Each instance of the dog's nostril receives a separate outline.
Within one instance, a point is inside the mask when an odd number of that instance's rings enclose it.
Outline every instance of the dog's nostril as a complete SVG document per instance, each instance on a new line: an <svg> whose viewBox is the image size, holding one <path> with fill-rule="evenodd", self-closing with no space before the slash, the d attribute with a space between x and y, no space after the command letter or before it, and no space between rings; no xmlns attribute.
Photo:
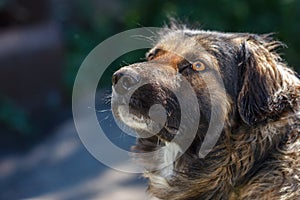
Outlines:
<svg viewBox="0 0 300 200"><path fill-rule="evenodd" d="M112 84L115 85L117 84L119 80L124 74L120 72L117 72L113 74L112 79Z"/></svg>
<svg viewBox="0 0 300 200"><path fill-rule="evenodd" d="M127 92L134 86L139 82L139 77L135 77L135 76L128 73L121 72L117 72L113 75L112 80L112 82L115 89L117 93L123 94Z"/></svg>

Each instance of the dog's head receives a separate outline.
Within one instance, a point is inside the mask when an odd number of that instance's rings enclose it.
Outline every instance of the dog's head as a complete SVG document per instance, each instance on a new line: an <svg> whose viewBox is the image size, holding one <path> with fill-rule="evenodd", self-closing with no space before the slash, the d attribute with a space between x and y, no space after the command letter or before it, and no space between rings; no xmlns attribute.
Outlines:
<svg viewBox="0 0 300 200"><path fill-rule="evenodd" d="M164 34L157 44L147 53L147 61L124 67L117 71L113 76L113 96L112 100L114 116L126 125L134 129L140 134L155 135L162 141L172 141L180 125L181 110L177 95L184 96L186 102L190 101L191 95L180 89L183 78L187 80L193 88L198 100L198 105L190 105L190 107L198 106L201 113L199 132L205 132L205 127L213 115L222 115L227 120L235 119L235 122L242 123L250 126L259 124L267 120L276 118L290 103L282 93L287 85L284 74L293 74L281 64L281 59L274 51L281 43L271 40L267 35L241 34L228 34L213 32L182 30L174 30ZM152 106L157 104L161 105L166 110L166 116L161 115L151 118L149 111ZM153 127L151 121L156 119L157 124L164 121L159 132L152 132L158 128ZM129 104L129 116L124 104L126 97ZM217 107L217 113L212 113L211 106Z"/></svg>
<svg viewBox="0 0 300 200"><path fill-rule="evenodd" d="M172 160L172 167L165 170L152 171L149 176L151 181L150 190L162 198L168 198L181 199L180 195L194 197L209 191L217 194L216 184L206 185L208 183L224 181L232 184L249 171L256 161L262 158L270 145L277 145L272 135L257 136L261 134L265 134L262 127L271 122L275 122L298 106L299 80L293 71L287 67L275 50L283 44L275 41L268 35L260 35L244 33L224 33L183 29L173 29L165 32L154 47L148 52L146 61L124 67L113 74L112 110L115 118L123 124L135 130L140 136L135 150L141 152L152 152L164 146L176 143L168 149L164 155L159 154L153 157L146 157L142 162L157 165L161 162ZM212 119L218 119L213 126L221 125L222 129L216 129L220 134L213 149L204 159L199 156L199 149L205 142L205 137L212 137L211 133L207 132L211 124ZM183 139L193 137L190 145L183 153L180 142L174 139L178 135L183 135ZM196 135L192 135L189 127L197 125ZM224 192L226 184L221 184L218 188ZM180 151L183 155L177 161L176 156ZM181 107L182 100L189 106ZM166 188L177 188L168 193ZM185 88L186 81L192 89ZM194 116L200 113L200 119ZM192 183L188 180L197 180ZM228 169L221 166L229 166Z"/></svg>

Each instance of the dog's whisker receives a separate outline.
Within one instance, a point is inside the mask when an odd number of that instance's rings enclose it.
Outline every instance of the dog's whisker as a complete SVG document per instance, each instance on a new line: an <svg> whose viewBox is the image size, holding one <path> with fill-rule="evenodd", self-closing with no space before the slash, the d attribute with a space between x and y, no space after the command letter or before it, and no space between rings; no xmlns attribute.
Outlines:
<svg viewBox="0 0 300 200"><path fill-rule="evenodd" d="M112 112L110 111L112 111L111 107L110 109L106 109L98 110L89 106L88 109L91 109L98 113Z"/></svg>
<svg viewBox="0 0 300 200"><path fill-rule="evenodd" d="M153 36L149 36L149 37L142 35L135 35L135 38L142 39L140 40L148 41L153 43L156 42L155 37Z"/></svg>
<svg viewBox="0 0 300 200"><path fill-rule="evenodd" d="M103 123L101 122L105 121L109 119L109 116L105 116L104 118L99 121L99 123Z"/></svg>
<svg viewBox="0 0 300 200"><path fill-rule="evenodd" d="M126 61L124 60L123 59L122 64L126 65L130 65L131 64Z"/></svg>
<svg viewBox="0 0 300 200"><path fill-rule="evenodd" d="M94 110L98 113L111 112L111 109L104 109L102 110Z"/></svg>

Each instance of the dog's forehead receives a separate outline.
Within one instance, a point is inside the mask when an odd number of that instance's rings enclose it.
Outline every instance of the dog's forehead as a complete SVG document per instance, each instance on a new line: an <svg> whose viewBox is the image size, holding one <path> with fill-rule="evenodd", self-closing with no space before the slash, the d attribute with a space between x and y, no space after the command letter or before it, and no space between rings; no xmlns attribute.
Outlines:
<svg viewBox="0 0 300 200"><path fill-rule="evenodd" d="M193 52L194 52L197 47L199 48L200 47L201 49L201 45L195 40L195 38L188 35L183 31L172 31L174 32L169 32L169 33L160 38L159 42L157 43L153 49L159 48L169 52L173 52L174 54L178 54L183 56L188 53Z"/></svg>
<svg viewBox="0 0 300 200"><path fill-rule="evenodd" d="M209 51L207 47L208 40L199 40L199 37L203 36L208 33L201 31L189 31L179 30L177 31L169 32L169 33L161 37L157 44L150 50L149 50L148 54L159 54L157 55L168 54L176 55L190 62L191 63L195 62L199 59L203 60L217 68L217 59ZM170 56L170 58L174 58L174 56ZM163 51L157 51L161 49ZM181 59L176 59L179 60Z"/></svg>

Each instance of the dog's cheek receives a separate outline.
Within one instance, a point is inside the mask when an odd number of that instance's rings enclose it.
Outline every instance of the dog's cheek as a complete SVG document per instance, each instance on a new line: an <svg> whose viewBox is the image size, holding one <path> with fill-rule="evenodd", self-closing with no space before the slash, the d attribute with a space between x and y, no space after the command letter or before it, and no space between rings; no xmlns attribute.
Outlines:
<svg viewBox="0 0 300 200"><path fill-rule="evenodd" d="M212 92L216 91L217 89L213 83L213 77L208 74L204 75L200 75L196 73L189 80L195 92L198 99L199 106L201 114L205 116L203 116L200 117L204 117L207 120L209 120L211 116L211 112L212 104L213 99L210 98L214 98ZM215 91L210 91L213 89Z"/></svg>

